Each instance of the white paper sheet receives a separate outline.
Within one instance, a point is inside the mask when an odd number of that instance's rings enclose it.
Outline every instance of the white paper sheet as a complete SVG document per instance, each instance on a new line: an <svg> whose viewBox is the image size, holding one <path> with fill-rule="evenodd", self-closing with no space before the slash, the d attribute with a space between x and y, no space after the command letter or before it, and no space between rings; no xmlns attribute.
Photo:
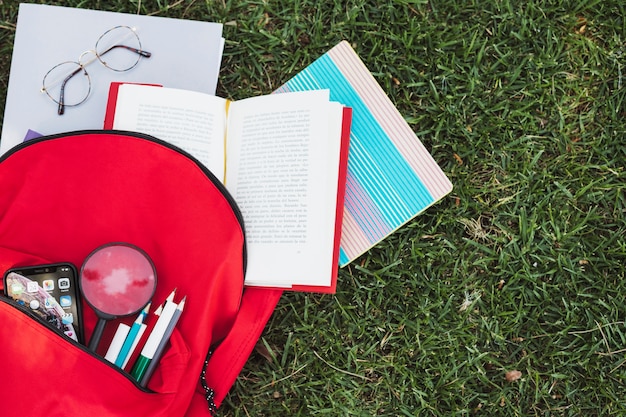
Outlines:
<svg viewBox="0 0 626 417"><path fill-rule="evenodd" d="M224 43L221 24L217 23L195 21L34 4L20 4L0 145L0 155L23 141L29 129L45 135L74 130L102 128L109 86L112 81L122 81L160 84L169 87L193 90L210 94L215 94ZM134 26L142 42L142 48L152 53L150 58L141 60L135 68L126 72L115 72L94 61L86 68L91 78L92 86L91 94L87 101L76 107L68 107L64 115L57 115L57 105L41 90L43 77L56 64L66 61L77 61L83 52L94 48L99 37L107 30L118 25Z"/></svg>

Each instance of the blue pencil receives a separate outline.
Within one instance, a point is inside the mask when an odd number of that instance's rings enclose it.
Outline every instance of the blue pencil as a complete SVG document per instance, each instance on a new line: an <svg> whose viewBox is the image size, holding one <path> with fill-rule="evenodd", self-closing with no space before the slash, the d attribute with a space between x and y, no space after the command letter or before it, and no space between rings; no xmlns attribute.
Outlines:
<svg viewBox="0 0 626 417"><path fill-rule="evenodd" d="M116 366L123 368L132 354L146 327L143 323L151 305L149 302L144 309L140 313L133 324L125 340L115 361Z"/></svg>

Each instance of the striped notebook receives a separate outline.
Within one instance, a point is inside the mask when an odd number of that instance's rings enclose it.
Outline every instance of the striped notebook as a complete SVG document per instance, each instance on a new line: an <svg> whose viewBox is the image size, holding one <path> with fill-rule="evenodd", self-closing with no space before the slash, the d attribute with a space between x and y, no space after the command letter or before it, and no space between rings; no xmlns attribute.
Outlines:
<svg viewBox="0 0 626 417"><path fill-rule="evenodd" d="M276 92L329 89L332 101L337 101L353 109L345 202L339 264L345 266L430 206L441 199L452 190L452 184L396 108L348 42L343 41L311 64L281 87Z"/></svg>

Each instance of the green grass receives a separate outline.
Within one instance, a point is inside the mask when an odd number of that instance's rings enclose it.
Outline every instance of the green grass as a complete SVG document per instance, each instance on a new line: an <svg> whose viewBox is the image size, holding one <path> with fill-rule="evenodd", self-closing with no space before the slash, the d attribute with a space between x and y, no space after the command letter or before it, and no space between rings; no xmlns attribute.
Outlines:
<svg viewBox="0 0 626 417"><path fill-rule="evenodd" d="M289 294L283 296L258 345L221 408L222 416L326 415L331 416L626 416L626 171L626 49L626 7L621 0L547 1L480 0L316 1L89 1L67 0L55 4L223 22L226 44L218 94L236 99L270 92L342 39L348 39L455 185L452 194L340 272L337 295ZM4 0L0 5L0 85L6 89L17 2ZM504 375L511 370L521 371L521 378L508 382Z"/></svg>

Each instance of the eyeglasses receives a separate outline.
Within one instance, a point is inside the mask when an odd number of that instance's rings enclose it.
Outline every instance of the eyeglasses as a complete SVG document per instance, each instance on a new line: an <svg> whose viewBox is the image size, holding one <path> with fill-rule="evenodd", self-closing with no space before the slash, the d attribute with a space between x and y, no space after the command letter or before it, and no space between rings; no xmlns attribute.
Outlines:
<svg viewBox="0 0 626 417"><path fill-rule="evenodd" d="M126 26L116 26L103 33L97 41L94 49L83 52L77 61L66 61L55 66L45 74L41 91L46 93L51 100L58 104L58 114L63 115L66 107L78 106L88 99L91 91L91 79L85 68L88 65L97 60L107 68L117 72L124 72L133 69L138 63L142 57L149 58L151 53L142 49L141 42L134 28ZM82 72L84 76L77 76Z"/></svg>

